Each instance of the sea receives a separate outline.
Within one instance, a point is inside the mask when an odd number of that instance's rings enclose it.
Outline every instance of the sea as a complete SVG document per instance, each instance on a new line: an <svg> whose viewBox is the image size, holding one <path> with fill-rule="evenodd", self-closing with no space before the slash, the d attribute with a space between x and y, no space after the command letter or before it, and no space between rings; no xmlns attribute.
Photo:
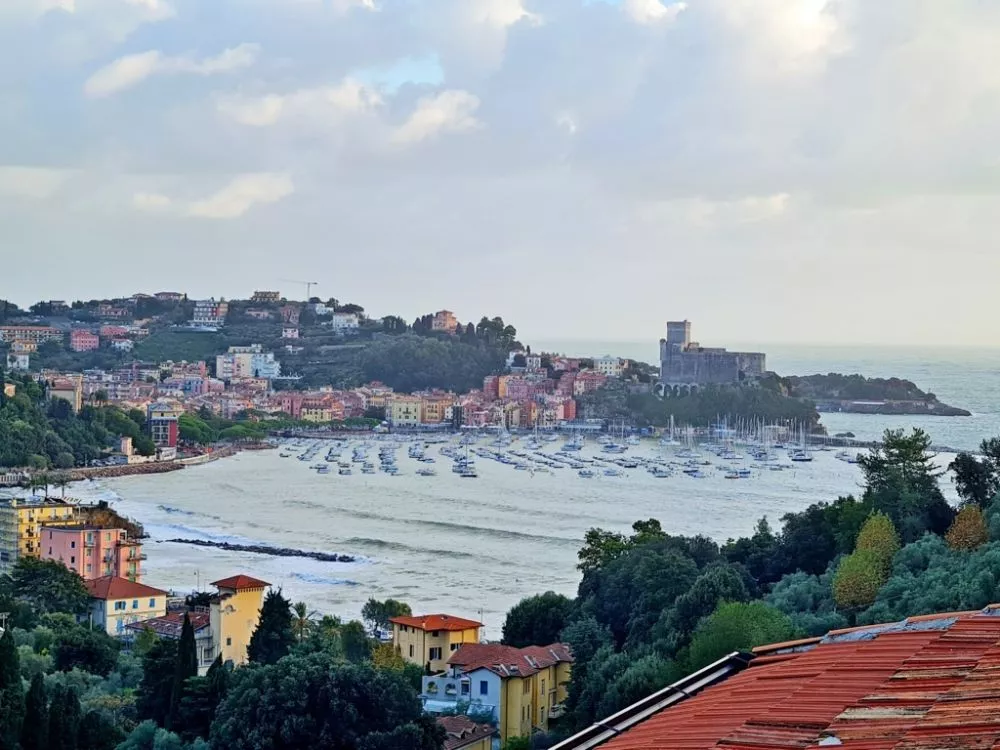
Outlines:
<svg viewBox="0 0 1000 750"><path fill-rule="evenodd" d="M577 554L587 529L595 527L624 532L637 519L657 518L670 534L705 534L720 542L749 533L763 515L776 525L784 514L860 490L860 470L829 452L817 453L814 461L778 472L756 470L749 479L727 480L718 466L706 467L706 478L695 479L682 474L660 480L639 468L619 477L582 478L571 468L535 475L491 460L477 459L478 479L463 479L450 471L450 460L432 446L426 454L436 458L437 477L420 477L404 446L398 453L401 476L318 474L293 456L283 459L277 450L251 452L174 473L79 483L70 492L84 499L107 499L121 512L142 522L149 534L144 582L182 592L207 588L211 582L240 572L264 579L313 611L354 618L369 597L403 599L417 612L445 612L483 620L488 638L499 638L505 612L523 597L551 590L572 597L578 585ZM918 426L928 431L937 445L971 451L986 437L1000 435L1000 350L945 348L758 346L753 349L767 351L769 368L786 375L838 372L910 379L947 403L972 410L973 417L955 418L825 414L822 420L831 433L851 431L861 439L877 438L886 428ZM265 545L348 554L354 562L335 563L192 546L169 541L178 538ZM653 362L657 347L638 342L536 342L534 349L584 356L609 354ZM669 450L652 441L632 448L630 454L669 458ZM941 478L947 495L956 498L949 476ZM583 455L598 455L599 445L589 441ZM943 451L936 460L944 468L952 456Z"/></svg>

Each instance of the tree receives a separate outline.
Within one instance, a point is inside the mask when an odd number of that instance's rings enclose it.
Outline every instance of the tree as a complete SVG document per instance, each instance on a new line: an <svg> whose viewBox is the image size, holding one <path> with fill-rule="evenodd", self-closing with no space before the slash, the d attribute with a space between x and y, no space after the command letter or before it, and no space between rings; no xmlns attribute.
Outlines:
<svg viewBox="0 0 1000 750"><path fill-rule="evenodd" d="M882 560L878 553L871 550L859 550L841 560L833 581L834 598L839 608L846 610L856 610L870 605L874 602L880 587L886 579Z"/></svg>
<svg viewBox="0 0 1000 750"><path fill-rule="evenodd" d="M175 728L179 714L186 684L190 678L197 677L198 671L198 660L193 626L186 612L185 613L180 637L175 655L173 679L171 687L170 708L165 728L170 729Z"/></svg>
<svg viewBox="0 0 1000 750"><path fill-rule="evenodd" d="M78 730L78 743L80 750L116 750L118 746L126 737L118 726L102 712L98 710L90 710L81 717Z"/></svg>
<svg viewBox="0 0 1000 750"><path fill-rule="evenodd" d="M784 614L762 602L757 601L748 603L723 603L696 631L689 650L689 669L693 671L703 667L734 651L745 651L763 644L786 641L793 635L790 622Z"/></svg>
<svg viewBox="0 0 1000 750"><path fill-rule="evenodd" d="M117 665L119 649L119 643L102 629L79 626L75 626L58 634L54 650L54 663L57 670L65 672L76 668L106 677Z"/></svg>
<svg viewBox="0 0 1000 750"><path fill-rule="evenodd" d="M64 688L58 685L53 691L49 714L49 750L78 750L78 734L82 711L77 691L74 687Z"/></svg>
<svg viewBox="0 0 1000 750"><path fill-rule="evenodd" d="M503 627L502 643L520 648L532 645L543 646L549 645L558 641L560 633L566 625L572 606L572 601L564 596L551 591L543 594L523 599L508 612Z"/></svg>
<svg viewBox="0 0 1000 750"><path fill-rule="evenodd" d="M900 548L899 536L892 521L885 513L877 512L867 520L858 535L855 548L858 551L871 551L877 560L883 581L889 577L893 557Z"/></svg>
<svg viewBox="0 0 1000 750"><path fill-rule="evenodd" d="M389 598L382 602L370 597L362 609L362 619L372 633L387 632L391 630L390 618L413 615L409 604Z"/></svg>
<svg viewBox="0 0 1000 750"><path fill-rule="evenodd" d="M158 725L164 725L167 721L170 713L174 676L176 668L178 641L160 638L152 646L143 658L143 677L137 690L136 701L136 712L140 720L150 719Z"/></svg>
<svg viewBox="0 0 1000 750"><path fill-rule="evenodd" d="M189 741L197 737L208 739L212 721L219 705L227 693L232 668L230 663L224 663L219 655L210 667L206 675L192 677L187 680L176 726L180 728L180 733L183 739Z"/></svg>
<svg viewBox="0 0 1000 750"><path fill-rule="evenodd" d="M279 591L270 590L265 598L261 611L258 626L251 637L248 647L248 657L251 662L262 664L273 664L289 653L295 641L292 629L292 618L289 600L285 599Z"/></svg>
<svg viewBox="0 0 1000 750"><path fill-rule="evenodd" d="M7 628L0 638L0 747L13 750L18 747L25 713L25 697L20 668L18 652L15 643L12 629Z"/></svg>
<svg viewBox="0 0 1000 750"><path fill-rule="evenodd" d="M12 592L15 598L25 601L39 614L62 612L77 615L85 614L89 606L89 595L81 577L58 561L21 556L18 560L11 573Z"/></svg>
<svg viewBox="0 0 1000 750"><path fill-rule="evenodd" d="M969 551L979 547L988 541L989 535L984 515L979 506L971 503L962 508L958 513L951 527L946 534L946 541L952 549Z"/></svg>
<svg viewBox="0 0 1000 750"><path fill-rule="evenodd" d="M371 659L373 666L379 669L388 669L401 672L405 667L407 663L397 649L391 643L380 643L371 650Z"/></svg>
<svg viewBox="0 0 1000 750"><path fill-rule="evenodd" d="M292 624L292 631L297 641L302 642L309 635L313 628L315 612L310 612L306 603L301 601L294 604L292 608L293 615Z"/></svg>
<svg viewBox="0 0 1000 750"><path fill-rule="evenodd" d="M350 662L361 662L370 658L371 654L372 644L361 622L353 620L342 626L340 633L344 657Z"/></svg>
<svg viewBox="0 0 1000 750"><path fill-rule="evenodd" d="M363 665L332 664L322 653L305 657L291 656L280 664L240 670L235 674L231 690L219 708L211 733L211 745L217 750L294 750L327 747L343 750L438 750L444 736L432 718L424 714L417 696L399 673Z"/></svg>
<svg viewBox="0 0 1000 750"><path fill-rule="evenodd" d="M661 613L653 632L658 647L672 655L685 646L701 620L712 614L722 602L744 602L751 598L743 575L735 566L719 564L706 568L694 582L690 589L676 598L672 607Z"/></svg>
<svg viewBox="0 0 1000 750"><path fill-rule="evenodd" d="M24 720L21 733L21 750L48 750L48 701L43 673L36 673L32 679L25 702Z"/></svg>
<svg viewBox="0 0 1000 750"><path fill-rule="evenodd" d="M980 507L986 507L998 491L998 475L986 460L981 460L969 453L963 452L956 455L948 468L953 472L956 491L964 503L976 505Z"/></svg>

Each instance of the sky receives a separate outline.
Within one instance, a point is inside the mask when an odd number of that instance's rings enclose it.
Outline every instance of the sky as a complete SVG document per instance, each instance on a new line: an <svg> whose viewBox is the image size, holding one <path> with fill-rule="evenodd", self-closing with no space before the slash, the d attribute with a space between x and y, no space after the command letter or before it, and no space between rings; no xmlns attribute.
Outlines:
<svg viewBox="0 0 1000 750"><path fill-rule="evenodd" d="M447 307L464 320L500 314L530 339L656 340L668 319L691 319L701 341L1000 345L994 313L1000 250L1000 3L979 0L126 0L1 0L0 22L0 295L25 305L40 299L98 298L177 289L196 297L247 297L255 289L278 289L290 297L305 296L301 281L319 282L313 294L363 304L371 314L407 317Z"/></svg>

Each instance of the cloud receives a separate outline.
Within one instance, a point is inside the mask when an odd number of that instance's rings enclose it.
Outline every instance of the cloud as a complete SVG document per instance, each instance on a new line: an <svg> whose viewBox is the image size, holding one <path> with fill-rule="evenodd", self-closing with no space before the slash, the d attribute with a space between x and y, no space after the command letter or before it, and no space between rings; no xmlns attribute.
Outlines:
<svg viewBox="0 0 1000 750"><path fill-rule="evenodd" d="M157 193L138 192L133 195L132 203L134 208L139 211L151 213L161 213L169 210L172 206L173 202L168 196Z"/></svg>
<svg viewBox="0 0 1000 750"><path fill-rule="evenodd" d="M191 204L188 210L190 216L209 219L233 219L241 217L256 205L275 203L294 193L295 188L290 175L274 173L243 174L235 178L222 189L205 199Z"/></svg>
<svg viewBox="0 0 1000 750"><path fill-rule="evenodd" d="M337 117L370 111L381 105L381 98L376 91L356 80L346 79L336 85L304 89L285 94L269 94L261 96L245 96L241 95L227 96L218 100L216 106L221 114L241 124L256 127L272 126L285 118L311 118L327 124Z"/></svg>
<svg viewBox="0 0 1000 750"><path fill-rule="evenodd" d="M53 197L64 184L71 174L65 170L37 167L21 166L0 166L0 196L40 200Z"/></svg>
<svg viewBox="0 0 1000 750"><path fill-rule="evenodd" d="M445 132L463 132L478 128L482 125L474 116L481 103L478 97L465 91L455 90L447 90L432 96L422 98L418 101L415 109L405 122L392 133L391 140L398 144L413 144Z"/></svg>
<svg viewBox="0 0 1000 750"><path fill-rule="evenodd" d="M106 97L135 86L155 74L192 74L206 76L229 72L249 67L256 61L260 49L258 45L245 43L233 48L227 49L215 57L199 59L188 56L167 57L157 50L123 56L102 68L89 77L83 86L87 96L95 98Z"/></svg>
<svg viewBox="0 0 1000 750"><path fill-rule="evenodd" d="M635 21L642 24L648 24L671 21L675 20L688 7L686 2L677 2L667 5L659 0L624 0L622 9Z"/></svg>

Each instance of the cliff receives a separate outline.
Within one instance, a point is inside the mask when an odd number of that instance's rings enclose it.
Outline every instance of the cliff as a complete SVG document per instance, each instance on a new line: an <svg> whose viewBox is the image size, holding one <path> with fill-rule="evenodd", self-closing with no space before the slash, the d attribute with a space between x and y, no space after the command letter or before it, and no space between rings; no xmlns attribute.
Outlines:
<svg viewBox="0 0 1000 750"><path fill-rule="evenodd" d="M941 403L935 394L923 391L913 382L897 378L867 378L859 374L847 375L833 373L825 375L796 376L784 378L791 396L812 401L820 412L837 412L904 415L972 416L967 410Z"/></svg>

